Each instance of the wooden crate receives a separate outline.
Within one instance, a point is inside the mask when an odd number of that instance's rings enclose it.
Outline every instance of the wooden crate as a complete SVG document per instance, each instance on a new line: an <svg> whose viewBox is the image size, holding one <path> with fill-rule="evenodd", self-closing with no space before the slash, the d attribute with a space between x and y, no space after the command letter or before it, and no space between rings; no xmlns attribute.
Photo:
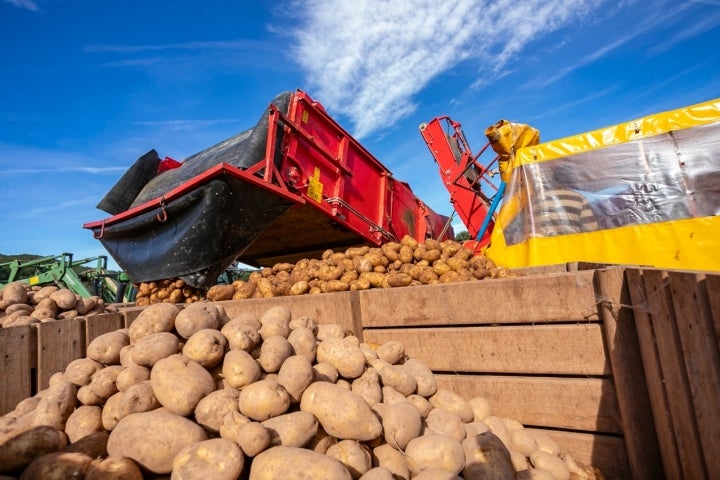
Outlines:
<svg viewBox="0 0 720 480"><path fill-rule="evenodd" d="M626 273L632 301L647 385L664 468L668 478L707 479L720 478L720 375L720 276L693 272L668 272L655 270L629 269Z"/></svg>
<svg viewBox="0 0 720 480"><path fill-rule="evenodd" d="M482 396L490 400L493 415L517 420L529 427L543 430L577 460L598 466L611 477L630 478L630 470L627 445L624 440L617 397L605 341L605 329L597 306L595 274L592 270L475 282L413 287L412 292L399 289L361 291L360 302L364 341L379 344L392 339L404 342L408 356L422 360L435 372L440 386L458 393L467 398Z"/></svg>
<svg viewBox="0 0 720 480"><path fill-rule="evenodd" d="M108 313L99 315L41 323L30 326L22 326L0 329L0 416L10 411L22 400L32 396L49 385L49 380L52 374L63 370L73 360L84 357L87 345L98 335L124 327L125 323L124 315L120 313Z"/></svg>
<svg viewBox="0 0 720 480"><path fill-rule="evenodd" d="M297 316L310 316L320 323L339 323L366 342L403 341L407 354L429 364L441 386L468 398L479 395L489 399L494 415L520 421L527 427L544 431L577 460L598 466L611 478L720 478L719 458L712 455L720 444L720 350L720 275L613 267L578 271L534 274L516 278L395 289L218 302L232 316L245 311L259 316L273 305L285 305ZM35 326L0 329L0 414L11 410L18 402L45 387L50 376L84 354L88 343L100 334L130 325L143 308L128 307L115 314L54 322Z"/></svg>

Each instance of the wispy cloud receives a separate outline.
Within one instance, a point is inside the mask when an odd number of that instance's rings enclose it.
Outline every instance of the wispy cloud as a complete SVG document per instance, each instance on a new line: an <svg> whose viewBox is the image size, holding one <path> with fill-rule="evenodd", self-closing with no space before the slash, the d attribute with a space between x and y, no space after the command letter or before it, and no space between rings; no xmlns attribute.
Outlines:
<svg viewBox="0 0 720 480"><path fill-rule="evenodd" d="M172 50L198 51L201 50L236 50L262 47L263 42L251 40L231 40L227 41L200 41L162 44L129 45L117 44L100 44L88 45L83 50L87 52L103 52L126 53L133 53L156 52Z"/></svg>
<svg viewBox="0 0 720 480"><path fill-rule="evenodd" d="M141 126L158 127L162 129L175 132L180 131L190 131L222 124L233 124L239 121L236 119L222 119L196 120L176 119L174 120L152 121L137 121L133 122L134 125Z"/></svg>
<svg viewBox="0 0 720 480"><path fill-rule="evenodd" d="M48 168L25 168L3 169L3 174L7 175L40 174L75 173L104 174L123 172L127 170L127 167L103 167L81 166L74 166L70 167Z"/></svg>
<svg viewBox="0 0 720 480"><path fill-rule="evenodd" d="M50 213L71 210L80 207L86 208L88 205L92 205L98 199L88 196L87 197L75 199L57 203L50 202L37 207L24 209L15 216L15 218L36 218Z"/></svg>
<svg viewBox="0 0 720 480"><path fill-rule="evenodd" d="M6 2L19 8L20 8L32 11L40 11L40 9L36 2L32 0L5 0Z"/></svg>
<svg viewBox="0 0 720 480"><path fill-rule="evenodd" d="M701 18L694 24L689 25L684 24L682 29L678 30L675 34L670 36L667 40L653 47L649 52L654 55L661 53L671 49L677 44L683 41L711 30L720 26L720 8L711 14ZM720 0L713 4L720 6ZM712 3L710 2L702 2L705 3Z"/></svg>
<svg viewBox="0 0 720 480"><path fill-rule="evenodd" d="M450 0L439 2L431 0L398 1L356 0L351 3L340 3L323 0L307 0L297 5L301 12L301 24L294 33L297 44L294 57L306 73L310 85L328 107L349 117L355 126L355 136L362 137L411 113L416 107L413 97L439 75L471 59L493 66L485 73L487 77L503 76L505 69L532 40L582 20L586 14L600 4L602 0L544 0L487 2L483 0Z"/></svg>

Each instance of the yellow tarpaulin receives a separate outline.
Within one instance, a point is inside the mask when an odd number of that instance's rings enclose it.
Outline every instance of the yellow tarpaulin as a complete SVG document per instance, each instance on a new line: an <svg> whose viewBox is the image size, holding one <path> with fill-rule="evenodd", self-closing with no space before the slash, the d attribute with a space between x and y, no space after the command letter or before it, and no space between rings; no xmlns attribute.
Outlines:
<svg viewBox="0 0 720 480"><path fill-rule="evenodd" d="M660 268L720 271L720 98L705 103L653 115L594 131L519 149L509 161L508 186L486 254L498 264L510 268L557 264L576 261L652 266Z"/></svg>

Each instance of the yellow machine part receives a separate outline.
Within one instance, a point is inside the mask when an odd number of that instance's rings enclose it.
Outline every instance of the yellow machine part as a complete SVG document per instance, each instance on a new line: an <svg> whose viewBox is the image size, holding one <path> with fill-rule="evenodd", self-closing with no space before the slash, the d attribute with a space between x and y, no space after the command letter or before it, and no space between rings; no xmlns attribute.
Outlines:
<svg viewBox="0 0 720 480"><path fill-rule="evenodd" d="M577 135L520 149L510 160L508 188L497 216L490 244L485 253L497 264L510 268L559 264L576 261L609 264L638 265L658 268L720 271L720 98L684 108L647 116L636 120ZM553 226L580 217L581 201L583 216L589 215L578 228L553 230ZM550 200L558 191L578 194L582 201L573 199ZM558 205L569 210L559 215L555 209Z"/></svg>

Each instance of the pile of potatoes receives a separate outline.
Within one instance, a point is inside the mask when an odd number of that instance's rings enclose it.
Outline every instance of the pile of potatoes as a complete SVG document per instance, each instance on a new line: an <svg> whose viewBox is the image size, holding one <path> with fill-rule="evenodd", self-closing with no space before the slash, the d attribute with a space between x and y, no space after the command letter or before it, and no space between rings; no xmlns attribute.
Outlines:
<svg viewBox="0 0 720 480"><path fill-rule="evenodd" d="M0 292L0 324L2 328L73 318L80 316L89 316L118 310L113 307L105 304L102 298L95 296L87 298L81 297L70 290L53 285L47 286L32 286L19 282L14 282L5 286Z"/></svg>
<svg viewBox="0 0 720 480"><path fill-rule="evenodd" d="M450 391L438 388L434 375L420 360L408 358L401 343L393 340L378 346L364 343L337 324L320 324L308 317L293 318L287 307L272 306L259 317L245 313L230 318L218 304L198 302L183 306L161 303L146 307L128 328L103 334L88 344L86 357L73 361L50 379L50 387L19 403L13 411L0 418L0 479L119 479L224 480L303 479L420 480L487 479L583 480L604 478L596 468L577 463L546 435L510 419L493 416L488 401L480 397L467 400Z"/></svg>
<svg viewBox="0 0 720 480"><path fill-rule="evenodd" d="M508 270L497 266L484 255L475 255L461 244L452 240L440 242L429 238L423 244L408 235L399 242L387 242L380 247L372 248L367 246L350 248L343 252L325 251L320 259L303 259L294 264L282 263L252 273L247 281L238 280L231 285L218 285L211 287L207 293L207 299L214 301L253 298L269 298L278 296L311 294L380 288L399 287L476 280L509 276Z"/></svg>
<svg viewBox="0 0 720 480"><path fill-rule="evenodd" d="M143 282L136 285L137 291L135 302L136 306L145 306L157 303L171 303L175 304L186 303L194 303L205 299L205 291L188 285L181 279L177 278L150 282Z"/></svg>

